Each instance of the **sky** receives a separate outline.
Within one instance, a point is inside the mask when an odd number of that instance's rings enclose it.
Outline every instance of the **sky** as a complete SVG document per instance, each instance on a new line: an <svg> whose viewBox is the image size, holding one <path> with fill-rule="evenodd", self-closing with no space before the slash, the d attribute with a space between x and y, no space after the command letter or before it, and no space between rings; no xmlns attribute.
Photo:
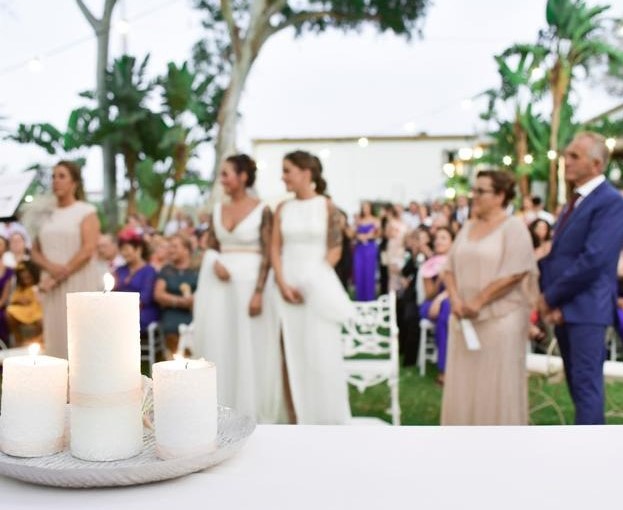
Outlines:
<svg viewBox="0 0 623 510"><path fill-rule="evenodd" d="M485 103L474 103L470 109L462 107L462 100L499 84L493 56L516 42L535 42L539 28L545 27L545 0L524 0L517 2L494 0L435 0L423 23L422 37L409 40L370 29L348 34L332 31L319 35L309 34L295 39L292 32L282 32L269 40L252 70L241 105L239 144L242 150L250 150L252 138L277 138L391 135L405 135L405 127L433 135L478 133L484 129L478 115ZM96 47L92 31L73 0L0 0L0 117L4 126L47 121L63 128L71 109L82 104L77 93L94 88ZM129 19L128 52L139 57L151 53L149 74L163 74L168 61L182 62L189 57L192 44L201 36L200 18L189 0L119 0L114 20ZM37 148L1 141L0 171L16 172L35 162L50 163L56 160ZM586 83L577 90L578 118L588 119L620 103L620 99L608 95L595 83ZM100 160L96 150L89 152L86 170L87 190L101 190ZM111 40L111 58L122 54L123 36L114 27ZM205 150L196 165L206 177L212 170L211 151ZM612 16L623 17L623 0L610 0ZM102 10L103 0L86 0L96 14ZM42 68L34 72L28 62L39 56Z"/></svg>

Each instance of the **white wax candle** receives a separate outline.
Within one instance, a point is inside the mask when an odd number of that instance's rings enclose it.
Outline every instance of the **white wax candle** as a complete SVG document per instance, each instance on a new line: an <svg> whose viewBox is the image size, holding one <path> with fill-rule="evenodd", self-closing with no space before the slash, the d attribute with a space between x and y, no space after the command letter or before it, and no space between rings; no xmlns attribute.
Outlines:
<svg viewBox="0 0 623 510"><path fill-rule="evenodd" d="M67 293L67 309L70 399L71 407L70 430L70 449L73 456L81 459L95 461L109 461L129 458L141 452L143 444L141 401L139 294L124 292Z"/></svg>
<svg viewBox="0 0 623 510"><path fill-rule="evenodd" d="M217 424L216 368L213 363L203 360L183 360L178 360L154 363L153 370L154 417L157 454L160 459L167 459L194 455L212 451L216 448Z"/></svg>
<svg viewBox="0 0 623 510"><path fill-rule="evenodd" d="M2 410L1 420L1 446L4 453L20 457L35 457L53 454L61 451L64 447L65 414L67 395L67 360L46 356L17 356L5 359L3 363L3 372L1 406Z"/></svg>

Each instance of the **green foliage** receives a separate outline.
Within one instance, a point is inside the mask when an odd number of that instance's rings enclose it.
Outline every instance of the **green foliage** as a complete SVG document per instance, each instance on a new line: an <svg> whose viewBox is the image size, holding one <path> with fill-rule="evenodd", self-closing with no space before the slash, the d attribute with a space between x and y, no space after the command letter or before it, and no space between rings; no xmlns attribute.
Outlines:
<svg viewBox="0 0 623 510"><path fill-rule="evenodd" d="M191 185L204 189L210 184L196 173L188 170L188 164L201 144L210 140L217 113L219 96L212 97L214 77L201 77L185 63L180 66L170 62L166 74L151 82L146 77L149 55L140 61L126 54L115 61L105 75L109 113L103 116L97 106L95 92L84 92L79 95L91 103L75 109L70 114L65 133L49 124L20 125L17 132L10 137L21 143L35 143L51 154L74 151L82 148L101 144L105 141L111 143L116 153L123 156L126 168L128 211L133 212L137 209L152 218L152 223L157 224L166 193L176 191L180 186ZM153 93L161 97L159 109L149 108L148 101Z"/></svg>

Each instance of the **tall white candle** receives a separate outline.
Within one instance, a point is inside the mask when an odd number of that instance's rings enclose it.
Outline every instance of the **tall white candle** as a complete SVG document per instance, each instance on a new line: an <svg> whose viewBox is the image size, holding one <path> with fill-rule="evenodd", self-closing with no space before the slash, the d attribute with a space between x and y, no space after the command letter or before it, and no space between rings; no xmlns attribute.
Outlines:
<svg viewBox="0 0 623 510"><path fill-rule="evenodd" d="M122 292L67 293L69 380L71 410L70 427L70 449L73 456L81 459L95 461L109 461L129 458L141 452L143 444L141 401L139 294Z"/></svg>
<svg viewBox="0 0 623 510"><path fill-rule="evenodd" d="M35 457L53 454L61 451L64 447L65 414L67 394L67 361L63 359L34 355L10 357L4 360L1 403L2 411L1 420L1 449L6 454L22 457Z"/></svg>
<svg viewBox="0 0 623 510"><path fill-rule="evenodd" d="M213 363L202 360L180 360L161 362L153 364L154 419L157 454L160 459L167 459L194 455L212 451L216 448L217 424L216 368Z"/></svg>

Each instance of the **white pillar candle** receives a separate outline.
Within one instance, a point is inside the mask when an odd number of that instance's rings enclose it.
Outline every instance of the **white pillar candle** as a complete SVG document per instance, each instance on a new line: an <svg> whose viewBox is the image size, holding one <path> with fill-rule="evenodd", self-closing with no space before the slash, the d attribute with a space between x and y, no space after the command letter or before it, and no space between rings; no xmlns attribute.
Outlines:
<svg viewBox="0 0 623 510"><path fill-rule="evenodd" d="M139 294L126 292L67 293L67 304L69 380L71 411L70 416L70 448L72 455L83 460L98 461L109 461L129 458L141 452L143 444L143 435L141 405L142 400L140 362Z"/></svg>
<svg viewBox="0 0 623 510"><path fill-rule="evenodd" d="M154 419L157 455L161 460L194 455L212 451L216 448L217 425L216 366L212 363L204 360L179 360L154 363L153 370Z"/></svg>
<svg viewBox="0 0 623 510"><path fill-rule="evenodd" d="M33 355L11 357L4 360L1 405L2 409L1 422L1 448L5 454L21 457L35 457L53 454L61 451L64 447L65 416L67 393L67 359Z"/></svg>

